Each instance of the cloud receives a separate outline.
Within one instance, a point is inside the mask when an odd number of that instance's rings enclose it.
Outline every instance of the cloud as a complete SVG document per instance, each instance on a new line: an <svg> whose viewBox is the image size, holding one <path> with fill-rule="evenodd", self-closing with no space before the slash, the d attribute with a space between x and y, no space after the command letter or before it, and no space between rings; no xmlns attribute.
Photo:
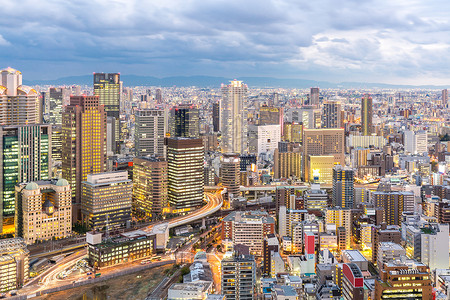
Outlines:
<svg viewBox="0 0 450 300"><path fill-rule="evenodd" d="M88 0L70 1L48 0L28 0L16 1L0 0L3 15L0 19L0 46L10 46L1 48L0 66L13 65L32 79L43 76L49 78L108 70L129 73L162 76L178 75L263 76L288 77L337 81L365 80L392 81L423 81L425 77L431 83L442 84L450 74L450 34L450 23L445 13L450 7L448 1L438 0L429 2L416 0L349 0L345 1L327 0L250 0L246 1L228 0L204 1L196 0L148 1L130 0Z"/></svg>

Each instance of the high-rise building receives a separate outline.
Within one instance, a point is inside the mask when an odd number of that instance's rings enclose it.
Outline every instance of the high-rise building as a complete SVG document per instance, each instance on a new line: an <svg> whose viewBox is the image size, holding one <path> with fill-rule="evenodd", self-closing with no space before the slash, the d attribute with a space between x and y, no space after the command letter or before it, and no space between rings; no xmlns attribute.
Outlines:
<svg viewBox="0 0 450 300"><path fill-rule="evenodd" d="M19 71L11 68L7 68L0 71L0 125L5 126L27 125L41 123L41 115L40 110L42 107L39 102L39 97L37 91L28 86L22 85L22 73Z"/></svg>
<svg viewBox="0 0 450 300"><path fill-rule="evenodd" d="M303 171L304 181L310 181L313 171L311 167L310 156L321 156L325 155L334 157L334 162L343 165L345 164L344 143L344 129L304 129L303 134L303 154L304 166Z"/></svg>
<svg viewBox="0 0 450 300"><path fill-rule="evenodd" d="M325 210L328 206L328 196L327 192L323 189L320 189L320 185L316 184L312 184L310 190L305 191L304 196L303 194L304 200L304 205L305 209L310 210L314 210L325 211Z"/></svg>
<svg viewBox="0 0 450 300"><path fill-rule="evenodd" d="M157 104L161 104L163 103L162 99L163 101L162 96L162 92L160 88L156 89L155 95L155 99Z"/></svg>
<svg viewBox="0 0 450 300"><path fill-rule="evenodd" d="M227 199L236 198L240 196L240 163L239 154L227 153L222 156L220 172L220 177L222 180L223 187L227 189Z"/></svg>
<svg viewBox="0 0 450 300"><path fill-rule="evenodd" d="M416 132L410 131L405 131L404 134L404 141L405 151L410 153L411 154L421 154L421 155L428 152L428 135L426 131L421 130Z"/></svg>
<svg viewBox="0 0 450 300"><path fill-rule="evenodd" d="M204 197L204 151L202 139L176 137L167 139L168 180L168 195L169 203L174 212L183 212L191 210L201 205Z"/></svg>
<svg viewBox="0 0 450 300"><path fill-rule="evenodd" d="M269 106L262 106L260 109L259 114L260 112L259 121L259 125L283 125L283 113L282 108L275 107Z"/></svg>
<svg viewBox="0 0 450 300"><path fill-rule="evenodd" d="M183 105L179 105L174 107L170 110L170 118L169 122L170 136L173 137L199 138L200 134L199 114L199 110L196 106L188 104Z"/></svg>
<svg viewBox="0 0 450 300"><path fill-rule="evenodd" d="M115 134L114 134L117 145L121 138L120 125L120 108L121 92L120 73L94 73L94 95L98 96L99 104L104 106L104 110L106 113L107 117L111 117L115 118Z"/></svg>
<svg viewBox="0 0 450 300"><path fill-rule="evenodd" d="M218 101L214 103L213 104L212 118L213 120L213 131L215 132L219 132L220 130L220 113L221 115L220 108L220 101Z"/></svg>
<svg viewBox="0 0 450 300"><path fill-rule="evenodd" d="M376 263L377 265L380 269L384 267L384 265L392 261L397 259L401 259L402 255L404 258L406 255L406 250L400 245L396 243L390 242L380 242L377 246L377 259Z"/></svg>
<svg viewBox="0 0 450 300"><path fill-rule="evenodd" d="M283 151L276 149L274 153L274 178L278 179L281 178L289 178L294 176L297 178L301 178L301 172L302 154L298 148L291 151Z"/></svg>
<svg viewBox="0 0 450 300"><path fill-rule="evenodd" d="M317 107L318 107L320 103L319 102L319 88L317 87L315 87L310 89L310 101L309 105L313 105Z"/></svg>
<svg viewBox="0 0 450 300"><path fill-rule="evenodd" d="M301 123L296 123L287 122L283 123L283 133L282 140L287 142L302 143L303 131L303 124Z"/></svg>
<svg viewBox="0 0 450 300"><path fill-rule="evenodd" d="M341 104L340 102L332 101L327 101L323 103L322 114L322 128L341 128Z"/></svg>
<svg viewBox="0 0 450 300"><path fill-rule="evenodd" d="M60 124L56 125L52 125L51 138L51 143L52 161L52 165L53 167L57 163L60 165L62 158L62 126L63 125Z"/></svg>
<svg viewBox="0 0 450 300"><path fill-rule="evenodd" d="M281 125L249 125L248 128L248 135L249 153L260 154L265 153L269 153L273 154L278 145L281 140Z"/></svg>
<svg viewBox="0 0 450 300"><path fill-rule="evenodd" d="M326 217L325 219L327 226L333 224L337 230L340 226L345 229L345 249L350 249L351 234L352 230L352 225L351 210L342 208L330 208L326 210Z"/></svg>
<svg viewBox="0 0 450 300"><path fill-rule="evenodd" d="M0 292L4 293L8 291L17 289L23 286L23 284L27 282L29 277L29 251L26 244L22 238L12 238L10 239L5 239L0 241L0 276L1 280L0 287Z"/></svg>
<svg viewBox="0 0 450 300"><path fill-rule="evenodd" d="M166 157L164 141L167 130L167 116L165 110L151 109L143 109L141 110L137 110L135 114L135 151L137 156L154 155Z"/></svg>
<svg viewBox="0 0 450 300"><path fill-rule="evenodd" d="M133 211L136 216L142 218L156 218L157 216L161 216L168 204L168 170L167 161L159 157L147 157L133 158L133 191L132 195L133 199Z"/></svg>
<svg viewBox="0 0 450 300"><path fill-rule="evenodd" d="M32 244L38 241L63 238L70 236L72 229L72 198L70 185L64 178L59 180L31 182L27 183L21 183L16 186L16 220L15 224L16 230L16 236L24 238L26 244Z"/></svg>
<svg viewBox="0 0 450 300"><path fill-rule="evenodd" d="M48 123L55 124L62 124L62 115L63 99L65 91L65 88L50 88L49 91L49 104Z"/></svg>
<svg viewBox="0 0 450 300"><path fill-rule="evenodd" d="M0 216L3 220L0 223L2 233L14 233L15 200L15 185L24 182L43 180L48 180L51 176L52 161L51 150L52 146L51 139L52 134L51 125L6 126L0 128L0 191L0 206L2 213Z"/></svg>
<svg viewBox="0 0 450 300"><path fill-rule="evenodd" d="M386 242L392 242L400 245L401 238L401 234L399 230L399 226L395 225L387 226L386 223L383 223L379 226L373 226L371 235L372 245L372 261L375 265L378 257L378 247L379 243Z"/></svg>
<svg viewBox="0 0 450 300"><path fill-rule="evenodd" d="M132 195L132 182L128 178L128 171L111 172L92 174L87 175L87 180L82 182L81 210L82 218L82 222L85 226L94 230L101 230L107 226L107 229L125 226L128 221L131 221Z"/></svg>
<svg viewBox="0 0 450 300"><path fill-rule="evenodd" d="M373 109L372 98L371 96L366 94L362 99L361 102L361 121L362 135L368 136L367 135L372 135L372 128L373 124L372 123Z"/></svg>
<svg viewBox="0 0 450 300"><path fill-rule="evenodd" d="M407 211L414 212L414 196L413 192L387 192L377 191L372 193L372 201L375 207L380 208L384 210L384 220L387 225L401 225L402 219L402 213Z"/></svg>
<svg viewBox="0 0 450 300"><path fill-rule="evenodd" d="M263 254L263 242L265 237L269 234L275 234L275 222L274 218L269 216L267 212L251 211L243 212L237 211L231 213L222 220L222 240L226 240L231 241L234 246L240 244L248 246L251 254L262 256Z"/></svg>
<svg viewBox="0 0 450 300"><path fill-rule="evenodd" d="M69 105L64 108L62 120L62 177L68 181L72 189L72 195L74 199L73 214L74 220L80 220L81 188L81 182L86 180L88 174L101 173L105 171L106 157L106 113L103 105L100 105L98 96L71 96Z"/></svg>
<svg viewBox="0 0 450 300"><path fill-rule="evenodd" d="M344 208L353 208L354 200L354 173L352 169L344 167L340 165L336 165L333 169L333 190L332 195L333 206L338 206Z"/></svg>
<svg viewBox="0 0 450 300"><path fill-rule="evenodd" d="M223 258L221 264L222 275L221 276L221 293L224 294L227 300L237 300L242 299L251 300L256 299L256 264L253 256L249 255L236 255L236 254L230 257Z"/></svg>
<svg viewBox="0 0 450 300"><path fill-rule="evenodd" d="M234 80L228 85L222 85L222 101L221 105L222 107L221 124L222 142L222 150L226 153L244 153L247 148L247 108L246 104L247 86L241 81Z"/></svg>
<svg viewBox="0 0 450 300"><path fill-rule="evenodd" d="M448 91L447 89L443 89L442 91L442 95L441 102L444 107L446 107L448 103Z"/></svg>

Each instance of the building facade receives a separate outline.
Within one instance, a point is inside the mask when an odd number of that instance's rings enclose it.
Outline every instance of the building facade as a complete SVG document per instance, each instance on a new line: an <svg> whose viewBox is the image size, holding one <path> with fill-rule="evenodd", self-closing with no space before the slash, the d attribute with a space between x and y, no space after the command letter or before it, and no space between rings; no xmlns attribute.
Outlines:
<svg viewBox="0 0 450 300"><path fill-rule="evenodd" d="M165 157L166 153L165 152L166 148L164 142L167 131L167 116L165 110L151 109L144 109L142 110L137 110L135 114L135 148L136 156L155 155Z"/></svg>
<svg viewBox="0 0 450 300"><path fill-rule="evenodd" d="M132 195L132 181L128 179L128 171L111 172L92 174L87 175L87 180L82 183L81 209L82 219L82 224L91 229L96 230L115 228L125 226L127 222L131 221Z"/></svg>
<svg viewBox="0 0 450 300"><path fill-rule="evenodd" d="M187 104L185 105L180 105L173 107L170 111L170 129L170 136L173 137L199 138L200 134L199 133L200 129L199 120L199 110L196 106Z"/></svg>
<svg viewBox="0 0 450 300"><path fill-rule="evenodd" d="M0 292L5 292L17 289L23 286L29 279L29 251L27 248L26 244L22 238L12 238L10 239L6 239L0 240L0 276L1 280L0 285Z"/></svg>
<svg viewBox="0 0 450 300"><path fill-rule="evenodd" d="M224 258L221 263L222 274L221 277L221 293L224 294L227 300L233 300L246 299L251 300L256 299L256 265L253 256L239 255L234 255L231 257Z"/></svg>
<svg viewBox="0 0 450 300"><path fill-rule="evenodd" d="M72 231L72 198L70 185L66 179L60 179L59 180L41 181L17 184L16 189L16 220L15 224L16 230L16 236L22 237L27 245L40 241L50 240L54 238L58 239L70 236Z"/></svg>

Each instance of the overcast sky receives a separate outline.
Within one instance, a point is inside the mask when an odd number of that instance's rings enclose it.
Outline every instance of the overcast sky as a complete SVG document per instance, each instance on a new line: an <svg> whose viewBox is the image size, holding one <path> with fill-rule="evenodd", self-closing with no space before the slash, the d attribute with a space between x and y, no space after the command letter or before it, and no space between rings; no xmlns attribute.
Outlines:
<svg viewBox="0 0 450 300"><path fill-rule="evenodd" d="M242 76L268 76L282 78L299 78L337 82L346 81L417 84L450 84L450 0L418 0L272 0L179 0L140 1L129 0L0 0L0 68L11 66L22 71L25 79L53 79L65 76L89 74L93 72L120 72L124 74L148 75L159 77L183 75L212 75L232 78Z"/></svg>

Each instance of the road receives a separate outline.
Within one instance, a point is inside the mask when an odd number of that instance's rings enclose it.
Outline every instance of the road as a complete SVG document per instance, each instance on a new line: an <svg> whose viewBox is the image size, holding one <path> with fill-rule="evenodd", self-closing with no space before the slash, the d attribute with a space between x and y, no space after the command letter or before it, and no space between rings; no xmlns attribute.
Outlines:
<svg viewBox="0 0 450 300"><path fill-rule="evenodd" d="M43 273L26 284L27 285L18 292L22 294L32 295L39 291L69 283L77 280L86 278L86 276L81 274L78 276L63 280L57 278L57 275L67 269L71 268L79 260L87 255L87 249L82 249L65 258L54 266L43 272ZM218 211L223 206L222 189L214 193L206 192L205 196L207 204L201 208L192 212L187 215L178 217L170 220L168 223L169 228L173 228L179 226L201 219ZM124 265L125 264L109 267L106 272L110 273L139 265L139 262L135 262ZM147 226L143 230L147 232L151 232L154 226L163 223L158 223ZM41 285L38 285L38 281L40 281Z"/></svg>

